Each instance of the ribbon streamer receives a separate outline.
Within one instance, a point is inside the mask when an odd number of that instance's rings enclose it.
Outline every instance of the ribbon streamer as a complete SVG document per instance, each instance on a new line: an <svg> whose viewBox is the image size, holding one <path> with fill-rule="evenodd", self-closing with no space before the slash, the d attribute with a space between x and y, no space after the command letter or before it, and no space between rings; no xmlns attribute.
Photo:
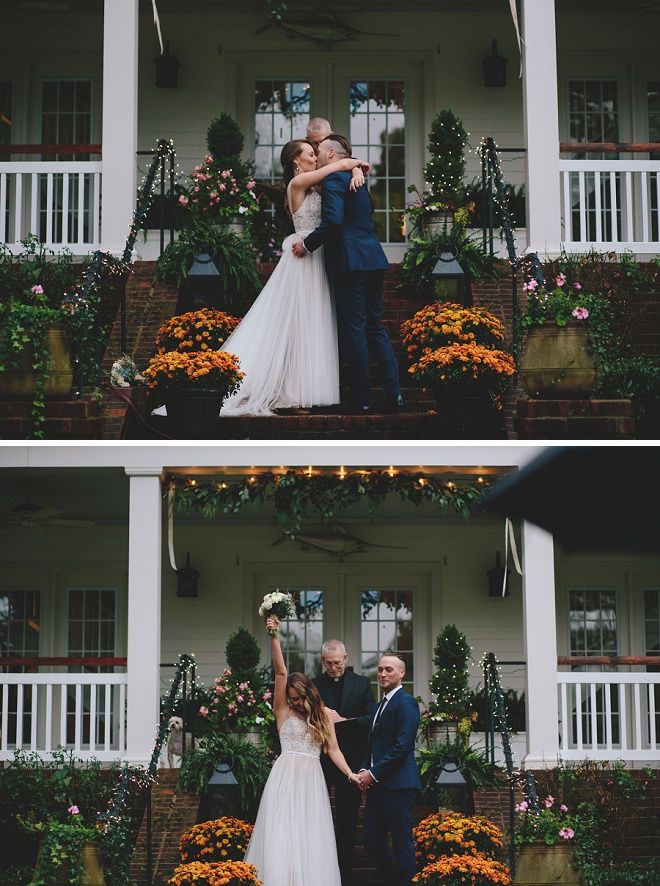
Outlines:
<svg viewBox="0 0 660 886"><path fill-rule="evenodd" d="M177 568L175 557L173 533L174 529L174 511L175 489L175 483L170 483L168 490L168 503L167 518L168 522L167 531L169 556L171 568L176 572Z"/></svg>
<svg viewBox="0 0 660 886"><path fill-rule="evenodd" d="M520 31L517 10L517 0L509 0L510 8L518 45L520 57L520 65L519 78L522 78L522 67L523 63L522 56L522 46L523 42Z"/></svg>
<svg viewBox="0 0 660 886"><path fill-rule="evenodd" d="M154 20L158 36L160 46L161 56L164 52L164 47L163 42L160 22L156 2L156 0L152 0L152 4Z"/></svg>
<svg viewBox="0 0 660 886"><path fill-rule="evenodd" d="M509 547L511 550L515 571L522 577L523 571L521 567L520 559L518 553L516 540L512 522L509 518L505 518L505 539L504 543L505 555L504 573L502 591L502 598L506 593L506 588L508 573L508 559Z"/></svg>

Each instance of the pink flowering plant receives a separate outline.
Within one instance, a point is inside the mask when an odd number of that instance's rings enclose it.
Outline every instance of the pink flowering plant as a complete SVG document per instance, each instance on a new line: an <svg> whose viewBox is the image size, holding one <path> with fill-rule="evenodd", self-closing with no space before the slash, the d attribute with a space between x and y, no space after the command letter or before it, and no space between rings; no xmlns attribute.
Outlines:
<svg viewBox="0 0 660 886"><path fill-rule="evenodd" d="M533 808L527 799L516 804L515 811L519 816L516 826L516 832L514 841L517 845L530 844L541 841L549 845L560 843L567 843L573 840L575 836L575 818L570 812L566 804L549 794L543 799L539 801L539 808Z"/></svg>
<svg viewBox="0 0 660 886"><path fill-rule="evenodd" d="M252 675L236 674L229 668L225 668L221 676L216 677L212 685L200 691L198 695L200 703L198 713L201 733L218 732L238 732L266 728L274 719L272 708L272 693L258 673Z"/></svg>
<svg viewBox="0 0 660 886"><path fill-rule="evenodd" d="M235 163L233 168L225 168L223 164L216 162L211 155L207 154L203 162L195 167L189 176L190 185L179 197L179 205L190 210L193 216L204 219L212 223L231 222L235 218L247 220L259 212L260 207L255 192L256 184L248 165Z"/></svg>
<svg viewBox="0 0 660 886"><path fill-rule="evenodd" d="M522 288L527 300L527 307L523 314L522 323L524 327L539 326L547 324L563 327L570 323L583 325L589 321L593 314L599 315L602 311L603 296L587 293L578 280L569 280L564 272L559 272L553 278L544 280L541 276L528 275L522 284Z"/></svg>

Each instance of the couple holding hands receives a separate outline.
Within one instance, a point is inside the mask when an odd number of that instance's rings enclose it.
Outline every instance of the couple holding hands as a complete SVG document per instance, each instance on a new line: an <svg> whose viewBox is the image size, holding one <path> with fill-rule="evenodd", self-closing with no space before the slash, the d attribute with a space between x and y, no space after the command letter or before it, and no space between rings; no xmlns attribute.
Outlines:
<svg viewBox="0 0 660 886"><path fill-rule="evenodd" d="M375 704L368 679L346 670L347 655L340 641L330 641L323 646L324 674L312 681L301 673L288 674L277 631L279 620L273 615L266 622L271 636L275 683L273 706L282 748L265 787L245 861L255 866L264 886L352 886L352 858L361 792L366 793L364 820L364 843L387 886L409 886L416 867L412 830L414 805L421 784L414 756L415 738L420 721L417 701L401 687L406 663L396 652L383 655L378 664L378 679L383 695L380 705ZM335 842L328 789L335 783L337 834Z"/></svg>

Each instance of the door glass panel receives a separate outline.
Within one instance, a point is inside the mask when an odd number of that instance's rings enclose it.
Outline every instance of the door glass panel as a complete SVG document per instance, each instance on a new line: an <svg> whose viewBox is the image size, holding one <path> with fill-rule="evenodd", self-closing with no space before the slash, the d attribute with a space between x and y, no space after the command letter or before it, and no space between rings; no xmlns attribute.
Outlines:
<svg viewBox="0 0 660 886"><path fill-rule="evenodd" d="M283 145L294 138L305 138L307 124L310 118L311 96L311 85L309 81L301 80L260 80L255 82L254 95L255 145L256 179L272 184L279 184L281 180L281 168L279 162L279 156Z"/></svg>
<svg viewBox="0 0 660 886"><path fill-rule="evenodd" d="M413 669L414 648L413 625L413 603L414 595L412 589L360 587L361 620L361 663L362 673L370 678L375 695L378 696L380 690L377 681L377 667L379 658L387 652L397 651L406 658L406 670L403 685L406 690L413 693L414 674Z"/></svg>
<svg viewBox="0 0 660 886"><path fill-rule="evenodd" d="M281 624L280 635L283 652L289 673L302 672L310 678L321 675L321 648L323 639L324 598L325 588L298 586L294 587L272 586L265 592L270 593L278 590L292 594L296 611L295 615Z"/></svg>
<svg viewBox="0 0 660 886"><path fill-rule="evenodd" d="M379 239L385 243L399 243L404 241L405 237L401 220L405 206L405 150L406 140L404 100L405 96L405 86L402 80L381 80L359 81L350 82L349 104L350 108L350 139L352 143L354 156L368 159L372 166L369 176L369 185L374 203L374 221Z"/></svg>

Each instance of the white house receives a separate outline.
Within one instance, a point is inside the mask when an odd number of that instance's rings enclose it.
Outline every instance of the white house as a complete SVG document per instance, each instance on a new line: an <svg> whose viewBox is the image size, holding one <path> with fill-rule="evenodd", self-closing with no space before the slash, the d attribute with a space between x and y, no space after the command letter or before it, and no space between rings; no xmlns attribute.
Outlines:
<svg viewBox="0 0 660 886"><path fill-rule="evenodd" d="M518 247L550 253L595 248L648 255L658 252L660 187L660 66L657 49L660 6L641 0L378 0L335 0L325 18L305 0L292 0L279 21L272 12L279 4L265 0L156 0L162 35L180 64L177 88L157 88L154 60L162 52L148 0L5 0L0 6L0 239L13 249L30 230L56 250L65 246L82 255L96 248L122 250L135 203L136 187L149 159L135 152L152 150L158 138L173 139L181 174L190 171L204 154L206 125L221 109L236 115L246 135L245 155L255 160L260 179L277 180L279 147L291 137L301 135L311 114L328 117L336 130L349 134L357 151L374 163L371 185L379 233L392 260L401 259L406 235L399 221L410 184L421 185L429 123L440 108L450 107L464 120L473 149L488 135L501 147L517 149L501 156L506 181L526 188L527 229L518 231ZM484 63L495 39L499 55L508 59L505 86L484 86ZM475 152L468 157L468 181L481 173ZM153 258L156 246L140 241L136 254ZM587 153L569 149L576 141L592 144Z"/></svg>
<svg viewBox="0 0 660 886"><path fill-rule="evenodd" d="M478 484L519 468L540 450L526 446L316 445L244 443L240 445L21 445L0 447L0 656L15 663L0 672L0 760L10 759L17 745L44 754L62 742L78 755L146 762L153 748L160 695L167 690L173 669L161 666L186 651L196 655L198 678L208 683L223 669L227 636L243 624L262 641L262 663L268 662L268 642L257 609L264 593L276 586L299 594L302 614L288 626L287 649L293 666L315 672L322 639L337 635L346 642L355 671L371 674L379 652L396 647L409 657L408 689L428 700L434 639L445 624L454 623L467 634L475 661L492 651L502 664L502 686L527 692L527 729L519 738L518 761L533 769L562 759L620 759L653 765L660 762L659 671L645 666L644 657L659 656L660 556L568 555L554 545L551 535L526 522L514 527L524 575L510 568L508 596L489 596L487 574L504 548L504 521L484 516L463 517L427 503L417 506L392 493L371 514L363 503L351 506L322 524L311 516L302 523L306 541L285 540L271 504L255 504L209 521L198 513L167 515L164 480L170 475L201 483L227 484L266 472L283 473L290 469L345 475L356 470L418 473L450 483ZM368 543L340 557L314 546L314 535L331 533L334 527ZM187 552L200 575L197 597L180 597L168 550L170 529L175 566L184 566ZM470 673L473 686L481 679L476 664ZM584 657L595 657L598 665L584 667Z"/></svg>

